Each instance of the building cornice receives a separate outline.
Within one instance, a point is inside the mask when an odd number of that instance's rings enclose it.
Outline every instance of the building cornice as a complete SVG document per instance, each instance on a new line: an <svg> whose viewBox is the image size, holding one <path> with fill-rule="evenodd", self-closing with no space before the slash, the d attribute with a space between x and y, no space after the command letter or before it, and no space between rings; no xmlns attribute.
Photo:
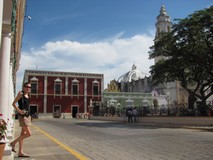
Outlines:
<svg viewBox="0 0 213 160"><path fill-rule="evenodd" d="M80 77L80 78L84 77L89 78L87 77L95 78L93 77L98 78L103 78L104 76L103 74L91 73L87 73L71 72L66 72L54 71L50 71L34 70L25 70L25 75L32 75L37 76L35 75L40 76L38 75L42 76L40 75L44 76L45 75L52 76L73 77Z"/></svg>

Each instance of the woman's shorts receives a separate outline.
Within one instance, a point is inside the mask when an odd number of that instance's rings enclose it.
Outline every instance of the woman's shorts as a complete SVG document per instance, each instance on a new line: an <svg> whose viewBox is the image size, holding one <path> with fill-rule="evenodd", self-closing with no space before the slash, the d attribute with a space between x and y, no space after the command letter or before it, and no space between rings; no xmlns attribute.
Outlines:
<svg viewBox="0 0 213 160"><path fill-rule="evenodd" d="M19 124L20 127L27 126L31 125L31 118L29 115L28 117L24 116L18 116Z"/></svg>

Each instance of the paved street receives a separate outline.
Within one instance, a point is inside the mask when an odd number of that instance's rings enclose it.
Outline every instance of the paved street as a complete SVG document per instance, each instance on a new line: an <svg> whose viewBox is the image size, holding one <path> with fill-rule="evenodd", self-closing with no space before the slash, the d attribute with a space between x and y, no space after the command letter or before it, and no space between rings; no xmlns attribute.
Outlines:
<svg viewBox="0 0 213 160"><path fill-rule="evenodd" d="M38 127L65 145L91 160L137 160L209 160L213 158L213 154L212 150L213 146L213 133L208 131L192 129L176 128L174 127L168 128L160 126L137 124L123 124L119 122L97 121L89 120L63 119L52 119L48 120L38 120L32 123L33 125ZM32 148L33 144L31 144Z"/></svg>

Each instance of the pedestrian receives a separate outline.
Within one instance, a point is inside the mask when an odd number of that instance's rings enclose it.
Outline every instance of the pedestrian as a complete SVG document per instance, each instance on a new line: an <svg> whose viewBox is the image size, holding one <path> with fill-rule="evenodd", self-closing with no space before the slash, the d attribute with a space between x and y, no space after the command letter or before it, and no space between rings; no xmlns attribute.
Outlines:
<svg viewBox="0 0 213 160"><path fill-rule="evenodd" d="M15 109L18 113L19 126L21 127L21 132L19 137L10 143L11 148L12 146L12 151L15 152L16 152L15 147L16 143L19 142L19 146L18 157L31 157L25 153L24 153L23 149L24 139L25 139L31 136L31 132L29 127L31 123L31 118L29 114L29 94L31 90L31 85L29 82L25 82L23 86L23 90L18 93L12 104ZM18 103L18 106L15 104Z"/></svg>
<svg viewBox="0 0 213 160"><path fill-rule="evenodd" d="M122 121L124 125L127 121L127 118L125 110L123 108L122 113L122 119L124 121Z"/></svg>
<svg viewBox="0 0 213 160"><path fill-rule="evenodd" d="M133 118L133 122L136 122L136 118L138 113L136 107L134 107L132 113Z"/></svg>
<svg viewBox="0 0 213 160"><path fill-rule="evenodd" d="M128 123L132 123L132 108L128 108L127 111Z"/></svg>

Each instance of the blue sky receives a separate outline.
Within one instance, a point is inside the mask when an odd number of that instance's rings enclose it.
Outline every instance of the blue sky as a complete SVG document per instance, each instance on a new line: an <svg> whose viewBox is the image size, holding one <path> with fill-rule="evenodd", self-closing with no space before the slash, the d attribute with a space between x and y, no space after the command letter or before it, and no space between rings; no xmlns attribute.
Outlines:
<svg viewBox="0 0 213 160"><path fill-rule="evenodd" d="M213 5L213 0L123 0L27 0L27 5L26 16L31 16L32 20L25 19L24 33L23 37L21 61L17 79L18 86L22 82L25 69L51 70L72 72L95 73L100 73L104 74L105 80L105 87L112 79L117 79L123 74L129 71L134 63L138 69L149 75L149 67L154 64L153 60L148 59L149 46L153 45L153 41L155 34L155 28L156 18L159 14L161 6L165 5L167 12L173 21L174 18L185 18L197 10L203 9Z"/></svg>

